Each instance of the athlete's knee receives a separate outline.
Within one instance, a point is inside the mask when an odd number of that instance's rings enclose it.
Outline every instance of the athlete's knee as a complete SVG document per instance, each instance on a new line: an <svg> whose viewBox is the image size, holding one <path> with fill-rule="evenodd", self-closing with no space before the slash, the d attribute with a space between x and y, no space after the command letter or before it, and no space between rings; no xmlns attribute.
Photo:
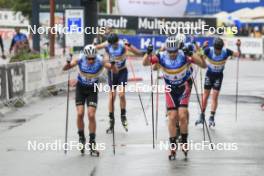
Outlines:
<svg viewBox="0 0 264 176"><path fill-rule="evenodd" d="M218 100L218 97L219 93L218 92L214 92L212 96L212 100L215 102L219 101Z"/></svg>
<svg viewBox="0 0 264 176"><path fill-rule="evenodd" d="M88 117L89 123L95 123L95 114L93 113L88 113Z"/></svg>
<svg viewBox="0 0 264 176"><path fill-rule="evenodd" d="M188 118L189 112L188 114L188 109L184 109L186 108L182 109L179 111L179 119L181 123L187 123L188 122Z"/></svg>
<svg viewBox="0 0 264 176"><path fill-rule="evenodd" d="M78 111L77 113L77 117L80 119L82 119L84 116L84 112L82 111Z"/></svg>

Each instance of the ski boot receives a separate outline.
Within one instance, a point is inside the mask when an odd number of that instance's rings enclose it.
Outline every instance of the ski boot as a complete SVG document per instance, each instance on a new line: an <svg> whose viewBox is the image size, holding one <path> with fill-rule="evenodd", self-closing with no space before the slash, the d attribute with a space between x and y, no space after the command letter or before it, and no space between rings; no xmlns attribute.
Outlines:
<svg viewBox="0 0 264 176"><path fill-rule="evenodd" d="M176 141L176 137L172 137L168 140L170 140L170 153L168 157L169 160L175 160L176 158L176 153L178 146L177 142Z"/></svg>
<svg viewBox="0 0 264 176"><path fill-rule="evenodd" d="M111 117L109 122L110 126L109 127L106 131L107 134L112 134L114 129L113 130L115 122L114 118L111 119Z"/></svg>
<svg viewBox="0 0 264 176"><path fill-rule="evenodd" d="M209 119L209 127L212 127L210 126L215 127L215 125L214 116L210 116Z"/></svg>
<svg viewBox="0 0 264 176"><path fill-rule="evenodd" d="M182 151L186 159L188 154L189 149L188 144L188 139L187 141L188 137L188 134L182 134L182 138L180 142Z"/></svg>
<svg viewBox="0 0 264 176"><path fill-rule="evenodd" d="M121 121L124 128L127 133L128 131L128 124L127 119L125 115L122 115L121 117Z"/></svg>
<svg viewBox="0 0 264 176"><path fill-rule="evenodd" d="M206 114L202 113L201 112L200 117L197 121L196 119L195 126L197 126L199 124L203 124L205 119L205 115Z"/></svg>
<svg viewBox="0 0 264 176"><path fill-rule="evenodd" d="M82 155L84 155L85 151L86 139L84 136L80 136L79 139L79 148Z"/></svg>
<svg viewBox="0 0 264 176"><path fill-rule="evenodd" d="M90 155L92 156L99 157L100 154L98 150L96 150L96 142L94 141L90 141L89 143Z"/></svg>

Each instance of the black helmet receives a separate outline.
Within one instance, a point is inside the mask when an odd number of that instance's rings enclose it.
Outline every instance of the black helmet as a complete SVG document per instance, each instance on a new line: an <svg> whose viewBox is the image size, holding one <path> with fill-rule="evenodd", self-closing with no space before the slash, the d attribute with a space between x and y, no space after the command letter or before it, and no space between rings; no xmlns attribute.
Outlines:
<svg viewBox="0 0 264 176"><path fill-rule="evenodd" d="M214 48L217 49L221 50L223 48L224 44L223 38L222 40L220 37L216 37L218 38L215 38L214 43Z"/></svg>
<svg viewBox="0 0 264 176"><path fill-rule="evenodd" d="M109 44L113 44L117 42L118 42L119 39L117 34L113 33L111 33L110 35L109 33L107 40Z"/></svg>

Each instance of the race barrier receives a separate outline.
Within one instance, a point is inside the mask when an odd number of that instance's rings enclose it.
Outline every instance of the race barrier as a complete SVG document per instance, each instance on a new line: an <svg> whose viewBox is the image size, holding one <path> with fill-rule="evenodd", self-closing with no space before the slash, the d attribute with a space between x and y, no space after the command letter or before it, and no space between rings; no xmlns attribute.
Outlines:
<svg viewBox="0 0 264 176"><path fill-rule="evenodd" d="M27 93L31 93L41 91L41 90L50 86L55 86L60 84L67 83L68 76L68 72L61 70L66 61L60 58L52 59L47 60L39 59L28 61L7 64L0 67L0 101L5 101L23 97ZM77 74L77 69L71 69L71 77L75 79Z"/></svg>

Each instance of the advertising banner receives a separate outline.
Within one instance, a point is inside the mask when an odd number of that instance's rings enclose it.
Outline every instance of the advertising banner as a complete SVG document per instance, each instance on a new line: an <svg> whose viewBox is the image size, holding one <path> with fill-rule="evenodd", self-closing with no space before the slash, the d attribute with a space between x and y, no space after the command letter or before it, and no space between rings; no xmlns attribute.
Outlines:
<svg viewBox="0 0 264 176"><path fill-rule="evenodd" d="M259 54L263 54L263 39L261 38L243 37L239 37L239 38L241 41L241 52L244 54L254 54L252 55ZM234 51L237 51L237 48L236 43L238 38L233 37L231 38L223 38L225 43L225 47L230 49Z"/></svg>
<svg viewBox="0 0 264 176"><path fill-rule="evenodd" d="M9 97L9 99L16 97L21 96L24 94L25 90L25 64L23 63L15 63L13 64L8 64L7 67L8 85Z"/></svg>
<svg viewBox="0 0 264 176"><path fill-rule="evenodd" d="M118 0L117 3L118 9L120 14L125 15L147 16L155 16L174 17L178 17L183 16L186 10L188 2L187 0Z"/></svg>
<svg viewBox="0 0 264 176"><path fill-rule="evenodd" d="M25 62L25 66L26 70L25 77L26 88L25 91L28 92L37 90L43 87L44 75L43 69L43 65L41 61L42 60L34 60L36 61L31 61Z"/></svg>
<svg viewBox="0 0 264 176"><path fill-rule="evenodd" d="M120 39L125 39L129 41L130 43L138 48L143 51L146 51L148 45L151 44L153 45L155 49L159 49L162 45L163 46L166 39L166 36L156 35L139 35L135 36L129 35L119 35ZM213 44L213 37L198 37L194 40L200 45L204 44L203 43L203 42L208 41L210 46L211 45ZM189 41L192 39L188 38L187 37L187 41Z"/></svg>
<svg viewBox="0 0 264 176"><path fill-rule="evenodd" d="M46 87L62 83L67 82L67 72L63 71L62 68L66 61L64 59L60 59L59 58L55 59L45 60L44 65L44 76L44 87Z"/></svg>
<svg viewBox="0 0 264 176"><path fill-rule="evenodd" d="M113 28L120 29L144 30L151 30L149 31L158 30L163 26L182 27L202 28L203 25L207 25L209 27L216 27L217 23L216 18L200 17L187 17L177 18L155 17L147 17L130 16L108 15L99 15L98 20L98 25L102 27L108 26Z"/></svg>

